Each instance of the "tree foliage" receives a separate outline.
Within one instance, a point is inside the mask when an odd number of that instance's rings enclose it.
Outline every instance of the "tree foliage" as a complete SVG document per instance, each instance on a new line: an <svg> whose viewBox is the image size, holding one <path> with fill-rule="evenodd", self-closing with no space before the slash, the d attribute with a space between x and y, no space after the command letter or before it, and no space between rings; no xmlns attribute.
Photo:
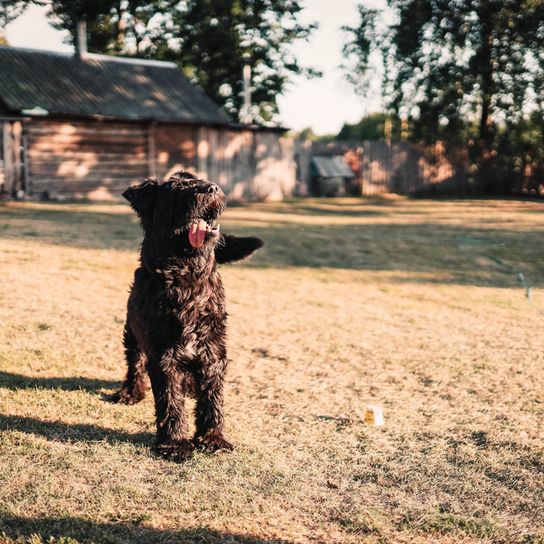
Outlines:
<svg viewBox="0 0 544 544"><path fill-rule="evenodd" d="M70 34L69 43L76 44L76 30L78 21L84 19L87 24L87 37L89 52L109 54L121 54L127 56L149 56L157 53L158 45L163 42L159 21L174 9L178 2L167 0L96 0L89 2L82 0L52 0L50 6L50 17L55 28L68 30Z"/></svg>
<svg viewBox="0 0 544 544"><path fill-rule="evenodd" d="M469 144L475 169L486 188L502 189L497 182L515 174L520 162L535 161L544 151L544 133L537 134L529 152L519 131L538 118L541 126L544 110L544 0L388 0L389 11L385 13L359 6L360 21L358 26L345 28L349 39L343 50L348 58L348 78L362 94L369 92L369 84L375 76L376 66L382 66L382 87L388 111L409 120L411 136L416 139L430 142L440 139L455 145ZM499 148L508 150L508 156L499 156Z"/></svg>
<svg viewBox="0 0 544 544"><path fill-rule="evenodd" d="M365 116L357 123L353 124L344 124L336 137L339 140L357 140L361 141L370 140L382 140L386 138L387 122L389 122L389 126L393 137L397 138L400 137L400 120L384 113L375 112Z"/></svg>
<svg viewBox="0 0 544 544"><path fill-rule="evenodd" d="M177 62L191 80L201 86L210 97L225 108L236 119L243 104L242 70L245 63L252 67L252 86L253 118L257 121L272 121L279 110L276 99L285 89L294 74L315 75L315 71L302 67L293 53L291 45L297 40L307 39L317 25L303 25L298 20L303 7L300 0L186 0L182 1L156 0L98 0L94 2L79 0L53 0L51 15L57 18L56 26L70 30L71 41L75 43L75 31L78 19L84 18L87 22L89 52L146 57Z"/></svg>
<svg viewBox="0 0 544 544"><path fill-rule="evenodd" d="M242 88L241 75L244 64L252 66L253 78L252 98L255 104L254 117L267 121L271 120L277 112L276 96L284 90L291 75L312 72L302 68L291 50L290 45L298 39L306 39L314 27L299 24L296 19L302 9L300 1L284 0L188 0L174 18L173 36L179 40L180 54L184 67L195 81L215 100L224 104L228 111L236 115L242 104Z"/></svg>

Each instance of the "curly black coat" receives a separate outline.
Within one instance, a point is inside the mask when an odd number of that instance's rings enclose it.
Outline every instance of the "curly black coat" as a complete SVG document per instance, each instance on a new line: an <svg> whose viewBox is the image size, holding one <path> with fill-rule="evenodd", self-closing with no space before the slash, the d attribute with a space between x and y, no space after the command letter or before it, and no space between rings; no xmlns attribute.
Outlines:
<svg viewBox="0 0 544 544"><path fill-rule="evenodd" d="M178 172L163 183L150 178L137 186L129 187L123 194L138 215L144 232L139 269L135 270L134 281L129 298L124 342L128 371L123 387L112 397L115 402L133 404L143 399L147 389L146 372L150 379L155 401L157 434L155 449L161 457L181 462L190 456L195 446L213 450L233 448L223 435L223 385L227 366L225 294L216 264L244 259L264 244L256 237L243 238L221 235L215 224L225 207L226 197L217 185L199 179L187 172ZM192 441L189 436L184 397L192 394L196 399L196 434Z"/></svg>

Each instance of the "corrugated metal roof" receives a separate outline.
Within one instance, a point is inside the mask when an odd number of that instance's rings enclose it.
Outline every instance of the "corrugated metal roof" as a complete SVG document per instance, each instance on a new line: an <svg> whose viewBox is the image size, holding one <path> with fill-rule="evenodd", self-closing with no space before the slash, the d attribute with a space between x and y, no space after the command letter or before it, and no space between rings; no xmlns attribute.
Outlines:
<svg viewBox="0 0 544 544"><path fill-rule="evenodd" d="M332 177L353 178L356 176L344 160L342 156L314 156L312 159L312 163L315 169L317 176L325 178Z"/></svg>
<svg viewBox="0 0 544 544"><path fill-rule="evenodd" d="M34 111L45 110L50 115L88 117L101 116L114 119L171 121L227 125L231 120L201 89L190 83L174 63L119 58L90 54L82 58L66 54L7 47L0 47L0 99L11 113L21 113L25 110Z"/></svg>

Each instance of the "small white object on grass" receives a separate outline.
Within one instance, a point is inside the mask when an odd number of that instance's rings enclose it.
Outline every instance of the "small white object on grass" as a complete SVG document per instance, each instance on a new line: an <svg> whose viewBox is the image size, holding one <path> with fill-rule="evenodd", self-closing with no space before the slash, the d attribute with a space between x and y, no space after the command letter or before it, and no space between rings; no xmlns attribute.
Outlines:
<svg viewBox="0 0 544 544"><path fill-rule="evenodd" d="M367 405L364 412L363 421L367 424L371 426L381 426L384 424L383 417L383 409L381 405L373 404L375 405Z"/></svg>

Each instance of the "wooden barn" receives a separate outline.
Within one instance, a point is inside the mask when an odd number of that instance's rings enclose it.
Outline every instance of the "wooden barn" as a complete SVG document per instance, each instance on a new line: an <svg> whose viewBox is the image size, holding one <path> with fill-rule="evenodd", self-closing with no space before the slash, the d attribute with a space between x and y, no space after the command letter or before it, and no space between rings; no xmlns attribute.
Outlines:
<svg viewBox="0 0 544 544"><path fill-rule="evenodd" d="M191 84L174 63L89 54L73 55L1 46L0 52L0 190L3 194L104 199L117 197L127 185L149 176L163 177L177 169L189 169L220 184L231 197L242 199L279 199L294 193L296 168L291 141L283 137L284 129L235 124L197 87Z"/></svg>

